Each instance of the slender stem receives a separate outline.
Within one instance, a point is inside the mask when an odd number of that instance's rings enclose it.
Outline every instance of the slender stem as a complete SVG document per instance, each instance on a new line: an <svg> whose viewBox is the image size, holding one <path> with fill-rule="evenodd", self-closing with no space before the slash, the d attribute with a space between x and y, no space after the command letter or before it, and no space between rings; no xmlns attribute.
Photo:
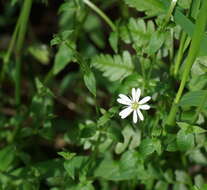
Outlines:
<svg viewBox="0 0 207 190"><path fill-rule="evenodd" d="M164 20L163 24L161 28L164 29L166 26L168 22L169 22L175 7L177 2L177 0L171 0L171 3L167 14Z"/></svg>
<svg viewBox="0 0 207 190"><path fill-rule="evenodd" d="M180 44L179 51L178 49L178 54L176 60L174 70L174 76L177 76L178 71L182 60L184 51L184 47L186 39L187 36L185 32L182 32Z"/></svg>
<svg viewBox="0 0 207 190"><path fill-rule="evenodd" d="M16 105L19 105L20 103L20 90L21 72L21 57L22 49L26 32L26 28L30 12L32 3L32 0L25 0L23 5L21 13L19 19L20 17L20 24L17 38L16 51L16 63L15 80L15 99Z"/></svg>
<svg viewBox="0 0 207 190"><path fill-rule="evenodd" d="M12 35L12 38L10 42L9 47L3 61L4 64L2 70L1 69L0 80L3 81L4 79L5 73L7 66L8 63L10 59L11 54L14 48L18 32L20 24L20 16L15 27L15 29Z"/></svg>
<svg viewBox="0 0 207 190"><path fill-rule="evenodd" d="M101 17L104 18L102 19L106 21L105 22L110 26L113 31L116 31L117 30L116 27L106 14L101 10L94 4L89 0L84 0L82 1L86 4L93 10Z"/></svg>
<svg viewBox="0 0 207 190"><path fill-rule="evenodd" d="M177 57L176 59L175 66L173 70L173 74L175 78L177 76L180 65L183 58L183 56L185 49L185 44L187 37L187 35L183 30L181 36L180 44ZM188 18L191 14L194 6L194 2L190 1L190 8L187 13Z"/></svg>
<svg viewBox="0 0 207 190"><path fill-rule="evenodd" d="M200 10L199 14L196 20L195 30L194 31L191 44L190 47L189 53L186 61L184 71L182 75L182 78L180 86L178 91L174 100L174 102L171 108L171 110L167 119L167 124L171 126L172 125L174 125L175 121L175 117L177 112L178 106L178 104L182 95L184 88L189 76L190 70L197 56L199 51L202 38L205 31L205 28L207 20L207 1L203 1L202 6Z"/></svg>
<svg viewBox="0 0 207 190"><path fill-rule="evenodd" d="M44 84L47 85L53 77L54 76L53 72L54 72L52 67L46 75L44 79Z"/></svg>
<svg viewBox="0 0 207 190"><path fill-rule="evenodd" d="M171 43L171 47L169 51L170 51L170 59L172 62L174 55L174 32L172 28L170 30L170 37Z"/></svg>

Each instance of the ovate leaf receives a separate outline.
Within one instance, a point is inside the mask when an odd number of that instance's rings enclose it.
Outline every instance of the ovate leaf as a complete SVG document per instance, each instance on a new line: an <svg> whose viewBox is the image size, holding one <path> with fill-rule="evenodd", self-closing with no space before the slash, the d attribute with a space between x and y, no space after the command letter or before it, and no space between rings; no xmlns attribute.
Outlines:
<svg viewBox="0 0 207 190"><path fill-rule="evenodd" d="M200 127L195 125L191 125L187 123L181 122L177 122L178 126L183 130L187 131L191 133L198 134L205 133L206 131L206 130Z"/></svg>
<svg viewBox="0 0 207 190"><path fill-rule="evenodd" d="M195 143L194 142L194 135L184 130L180 130L177 135L177 145L180 151L185 151L189 150L193 148Z"/></svg>
<svg viewBox="0 0 207 190"><path fill-rule="evenodd" d="M207 74L203 74L201 75L195 76L190 80L189 85L189 89L192 91L201 90L206 88L207 84Z"/></svg>
<svg viewBox="0 0 207 190"><path fill-rule="evenodd" d="M109 41L112 48L115 52L116 54L118 51L118 33L117 32L113 32L110 34Z"/></svg>
<svg viewBox="0 0 207 190"><path fill-rule="evenodd" d="M140 147L140 152L143 156L143 157L147 156L151 154L156 150L154 144L153 140L149 138L148 138L146 139L145 139L141 142Z"/></svg>
<svg viewBox="0 0 207 190"><path fill-rule="evenodd" d="M96 96L96 80L94 75L92 71L90 71L84 74L84 81L86 86L91 93L95 96Z"/></svg>
<svg viewBox="0 0 207 190"><path fill-rule="evenodd" d="M150 55L154 54L157 50L159 50L163 44L165 39L165 34L162 32L158 32L160 31L156 32L153 34L152 35L151 40L150 38L149 49L149 53Z"/></svg>
<svg viewBox="0 0 207 190"><path fill-rule="evenodd" d="M68 63L69 65L70 61L72 61L74 54L74 50L64 43L63 42L60 46L58 51L55 57L55 62L53 70L53 73L56 75L57 74L67 66Z"/></svg>
<svg viewBox="0 0 207 190"><path fill-rule="evenodd" d="M5 147L0 151L0 171L4 171L7 170L7 169L11 164L15 157L15 147L13 145L9 145Z"/></svg>
<svg viewBox="0 0 207 190"><path fill-rule="evenodd" d="M76 156L69 160L66 160L64 163L64 167L66 170L69 176L74 179L76 174L77 171L77 174L80 174L81 167L82 169L86 163L86 162L88 158L85 156Z"/></svg>
<svg viewBox="0 0 207 190"><path fill-rule="evenodd" d="M181 106L196 106L194 107L200 106L203 100L207 93L207 90L197 90L199 91L194 91L186 93L182 98L179 104ZM207 106L207 102L203 103L206 104L202 107L206 107Z"/></svg>

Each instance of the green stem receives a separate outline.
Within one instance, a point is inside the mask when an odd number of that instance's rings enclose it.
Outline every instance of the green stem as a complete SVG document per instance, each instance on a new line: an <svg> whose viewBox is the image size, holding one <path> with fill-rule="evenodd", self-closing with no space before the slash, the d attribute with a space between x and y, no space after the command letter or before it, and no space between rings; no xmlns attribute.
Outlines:
<svg viewBox="0 0 207 190"><path fill-rule="evenodd" d="M103 18L103 21L104 19L106 23L110 26L113 31L116 31L117 30L116 27L106 14L101 10L94 4L89 0L83 0L83 2L87 5L93 10L101 17Z"/></svg>
<svg viewBox="0 0 207 190"><path fill-rule="evenodd" d="M174 125L175 121L175 117L178 109L178 104L182 95L184 88L189 76L190 70L197 56L199 51L202 38L205 31L205 28L207 20L207 1L203 1L202 6L200 10L199 14L196 20L196 23L194 32L191 43L189 52L185 65L184 71L182 75L182 78L180 86L175 98L168 117L167 120L167 124L171 126Z"/></svg>
<svg viewBox="0 0 207 190"><path fill-rule="evenodd" d="M1 69L0 80L3 81L4 79L5 73L7 66L8 63L10 59L11 54L14 48L18 33L21 19L20 18L19 16L16 26L15 25L15 29L14 32L13 32L11 41L10 41L8 49L6 54L3 60L4 65L3 66L2 71Z"/></svg>
<svg viewBox="0 0 207 190"><path fill-rule="evenodd" d="M26 28L29 17L30 12L32 4L32 0L25 0L23 5L21 13L19 18L20 24L18 33L17 37L16 52L16 63L15 80L15 99L16 105L19 105L21 101L20 100L20 90L21 72L21 59L22 49L26 32Z"/></svg>
<svg viewBox="0 0 207 190"><path fill-rule="evenodd" d="M183 31L182 31L180 43L179 49L178 52L178 56L177 54L175 65L172 71L175 78L177 76L180 65L183 58L183 54L184 54L186 47L185 49L185 45L187 38L187 34ZM194 1L193 4L191 0L190 3L190 8L188 12L187 13L188 18L191 14L194 6Z"/></svg>
<svg viewBox="0 0 207 190"><path fill-rule="evenodd" d="M172 61L174 56L174 32L172 28L170 30L170 36L171 44L172 44L170 49L169 52L170 57L170 61Z"/></svg>
<svg viewBox="0 0 207 190"><path fill-rule="evenodd" d="M44 79L44 84L46 85L50 82L54 75L53 72L53 66L46 75Z"/></svg>
<svg viewBox="0 0 207 190"><path fill-rule="evenodd" d="M184 51L184 47L186 39L187 36L185 32L182 32L180 44L179 51L178 49L178 54L176 60L174 70L174 76L177 76L178 71L182 60Z"/></svg>
<svg viewBox="0 0 207 190"><path fill-rule="evenodd" d="M169 22L175 7L177 2L177 0L172 0L170 6L170 7L166 16L164 20L163 24L161 28L164 29L166 26L168 22Z"/></svg>

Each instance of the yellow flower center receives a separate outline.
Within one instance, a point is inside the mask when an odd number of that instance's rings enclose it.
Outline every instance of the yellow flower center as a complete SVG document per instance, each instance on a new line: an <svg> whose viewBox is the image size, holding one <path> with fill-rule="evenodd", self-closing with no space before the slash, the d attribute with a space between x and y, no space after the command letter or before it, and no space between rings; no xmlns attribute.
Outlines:
<svg viewBox="0 0 207 190"><path fill-rule="evenodd" d="M139 106L139 103L138 102L134 102L131 104L131 108L134 110L137 110Z"/></svg>

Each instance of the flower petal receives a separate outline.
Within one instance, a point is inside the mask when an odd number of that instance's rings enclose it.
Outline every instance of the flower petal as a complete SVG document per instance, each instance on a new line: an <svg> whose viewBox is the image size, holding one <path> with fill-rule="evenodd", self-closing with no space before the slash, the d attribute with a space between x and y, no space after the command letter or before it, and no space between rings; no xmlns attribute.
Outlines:
<svg viewBox="0 0 207 190"><path fill-rule="evenodd" d="M119 94L119 97L125 101L130 103L131 102L133 101L127 96L123 94Z"/></svg>
<svg viewBox="0 0 207 190"><path fill-rule="evenodd" d="M137 118L138 120L137 116L137 113L135 109L133 112L133 122L136 123L137 123Z"/></svg>
<svg viewBox="0 0 207 190"><path fill-rule="evenodd" d="M144 120L144 116L143 115L139 109L137 109L137 113L141 121L142 120L143 121Z"/></svg>
<svg viewBox="0 0 207 190"><path fill-rule="evenodd" d="M144 104L150 100L151 98L152 97L148 96L144 98L140 101L139 100L139 104Z"/></svg>
<svg viewBox="0 0 207 190"><path fill-rule="evenodd" d="M137 98L136 101L138 102L140 98L141 93L141 89L139 88L138 87L136 92L137 96L136 94Z"/></svg>
<svg viewBox="0 0 207 190"><path fill-rule="evenodd" d="M119 114L121 117L123 119L130 115L130 114L133 110L132 111L131 106L130 106L126 108L119 113Z"/></svg>
<svg viewBox="0 0 207 190"><path fill-rule="evenodd" d="M141 105L140 104L139 109L144 110L149 110L150 108L150 106L146 104L145 105Z"/></svg>
<svg viewBox="0 0 207 190"><path fill-rule="evenodd" d="M137 97L137 94L135 88L132 88L132 97L133 101L136 101Z"/></svg>
<svg viewBox="0 0 207 190"><path fill-rule="evenodd" d="M117 102L124 105L131 105L131 103L120 98L119 99L118 97Z"/></svg>

